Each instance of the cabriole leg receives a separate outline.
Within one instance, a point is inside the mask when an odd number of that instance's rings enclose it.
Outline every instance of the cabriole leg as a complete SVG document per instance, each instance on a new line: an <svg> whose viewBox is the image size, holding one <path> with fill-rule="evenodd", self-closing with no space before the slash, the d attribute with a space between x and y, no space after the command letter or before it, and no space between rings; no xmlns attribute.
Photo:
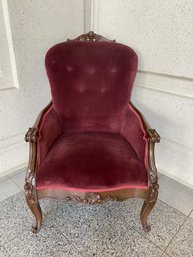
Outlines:
<svg viewBox="0 0 193 257"><path fill-rule="evenodd" d="M32 184L27 181L24 188L25 189L25 193L27 205L28 205L31 211L35 217L36 223L35 221L35 226L32 226L32 231L33 233L37 233L40 229L42 224L42 213L40 205L37 199L36 192L33 187Z"/></svg>
<svg viewBox="0 0 193 257"><path fill-rule="evenodd" d="M42 213L41 208L39 202L36 202L31 205L30 206L28 205L31 211L35 217L35 224L36 225L32 226L32 231L33 233L37 233L40 229L42 224Z"/></svg>
<svg viewBox="0 0 193 257"><path fill-rule="evenodd" d="M144 202L140 215L140 217L143 228L145 232L149 232L151 230L151 226L149 224L148 226L147 220L148 216L155 205L157 200L158 194L158 187L159 187L157 183L152 186L151 186L149 190L148 199L145 201Z"/></svg>

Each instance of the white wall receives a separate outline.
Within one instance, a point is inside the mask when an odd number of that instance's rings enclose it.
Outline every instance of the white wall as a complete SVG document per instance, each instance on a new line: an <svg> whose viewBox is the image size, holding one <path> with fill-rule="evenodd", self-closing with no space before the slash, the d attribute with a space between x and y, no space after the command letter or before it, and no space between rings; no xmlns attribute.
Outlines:
<svg viewBox="0 0 193 257"><path fill-rule="evenodd" d="M19 89L12 81L9 85L1 85L0 90L0 177L26 164L28 157L28 145L24 141L24 136L28 129L33 123L39 112L50 100L50 94L49 85L46 76L44 66L44 57L47 50L54 44L76 36L83 33L84 22L83 11L83 0L0 0L0 9L5 15L2 17L5 22L1 22L0 31L5 31L5 36L11 40L10 46L14 46L8 50L14 53L11 57L12 61L16 60L16 64L15 71L17 71ZM7 48L6 46L0 50L2 54ZM0 66L4 63L2 57L0 60ZM2 79L7 74L2 71ZM10 19L10 26L6 21ZM8 67L6 71L10 71L10 67ZM5 37L3 42L8 41Z"/></svg>
<svg viewBox="0 0 193 257"><path fill-rule="evenodd" d="M185 0L181 1L177 0L168 1L152 0L118 0L109 0L111 1L95 0L95 9L92 29L107 37L129 45L135 49L139 57L139 68L133 92L133 102L142 110L149 121L159 132L162 138L161 143L156 146L157 165L160 171L170 176L183 183L193 187L193 14L193 0Z"/></svg>

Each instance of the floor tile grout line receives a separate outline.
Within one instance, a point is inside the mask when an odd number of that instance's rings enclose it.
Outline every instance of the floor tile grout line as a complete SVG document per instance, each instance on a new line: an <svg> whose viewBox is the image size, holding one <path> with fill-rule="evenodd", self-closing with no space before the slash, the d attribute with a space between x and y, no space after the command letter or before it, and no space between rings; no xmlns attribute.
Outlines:
<svg viewBox="0 0 193 257"><path fill-rule="evenodd" d="M21 188L14 180L11 176L10 178L11 180L16 186L17 184L17 186L20 190L24 192L24 188ZM24 187L24 185L22 186ZM24 182L24 184L25 184L25 183Z"/></svg>
<svg viewBox="0 0 193 257"><path fill-rule="evenodd" d="M188 215L183 213L174 207L162 200L158 198L158 200L167 205L181 214L187 217L188 217ZM155 208L156 208L156 207L155 206Z"/></svg>
<svg viewBox="0 0 193 257"><path fill-rule="evenodd" d="M162 248L152 241L147 237L141 233L134 227L131 228L133 229L141 236L146 239L157 248L161 250L162 251L162 255L163 254L165 250L162 249ZM149 233L151 233L150 231Z"/></svg>
<svg viewBox="0 0 193 257"><path fill-rule="evenodd" d="M74 244L75 242L74 243L73 239L71 239L68 237L67 236L64 232L59 229L61 226L58 225L51 220L54 225L55 223L55 225L60 231L63 235L66 235L64 236L68 239L69 243L73 245L76 250L80 253L81 253L81 256L83 254L81 250L80 252ZM106 229L108 225L106 225L105 227L104 225L104 231Z"/></svg>
<svg viewBox="0 0 193 257"><path fill-rule="evenodd" d="M193 208L191 211L188 215L183 213L182 212L178 210L174 207L162 200L158 198L158 200L167 205L181 214L187 217L189 217L192 212L193 214ZM133 199L131 200L133 201L137 198ZM157 206L153 207L156 208L156 207ZM190 216L190 218L191 218L191 217Z"/></svg>
<svg viewBox="0 0 193 257"><path fill-rule="evenodd" d="M84 257L82 254L74 245L69 239L59 228L44 212L41 212L50 220L54 227L56 227L65 238L69 244L71 244L80 255ZM5 242L10 242L14 240L16 238L24 233L26 231L21 231L21 232L17 234L17 235L10 239ZM3 249L8 255L8 253L5 247L3 245ZM29 230L29 233L31 233L35 236L31 230Z"/></svg>
<svg viewBox="0 0 193 257"><path fill-rule="evenodd" d="M22 231L20 232L12 238L7 240L7 241L4 242L4 244L12 241L16 238L24 233L26 231ZM3 246L6 251L7 251L4 246ZM32 233L31 230L30 232Z"/></svg>
<svg viewBox="0 0 193 257"><path fill-rule="evenodd" d="M70 241L66 234L62 231L60 230L60 226L58 225L51 219L42 211L42 212L44 215L54 226L55 227L58 229L67 240L70 244Z"/></svg>
<svg viewBox="0 0 193 257"><path fill-rule="evenodd" d="M76 250L77 252L81 254L81 256L86 257L82 254L85 254L77 248L75 244L74 246L75 241L74 243L73 239L71 239L61 230L60 229L61 226L56 223L53 221L44 213L44 214L52 223L64 236L68 241L69 243L73 245L73 246ZM105 230L108 226L108 223L103 229ZM70 208L68 206L67 207L70 211ZM112 216L111 213L110 215ZM131 228L130 225L129 227Z"/></svg>
<svg viewBox="0 0 193 257"><path fill-rule="evenodd" d="M167 254L167 250L170 245L175 238L176 236L184 225L188 218L189 218L187 215L184 221L180 226L178 230L176 232L170 241L165 249L166 254Z"/></svg>
<svg viewBox="0 0 193 257"><path fill-rule="evenodd" d="M26 174L27 170L27 166L25 167L24 167L21 169L15 171L11 173L6 175L5 177L7 177L11 178L18 175L22 173Z"/></svg>
<svg viewBox="0 0 193 257"><path fill-rule="evenodd" d="M43 215L49 219L53 225L53 226L57 228L69 243L69 244L73 244L72 243L69 239L59 228L60 227L56 225L58 224L54 223L42 210ZM12 238L7 240L7 242L11 242L12 241L17 237L19 236L17 235L21 235L26 231L22 231L20 232L15 236ZM12 196L6 199L7 200L17 194L17 193L15 194ZM27 211L31 209L29 208L28 208L24 211L29 212ZM31 230L29 228L29 233L32 233L34 235ZM75 247L75 248L80 254L79 250ZM19 192L18 193L19 193L23 192L21 191ZM34 218L33 215L32 218ZM5 247L4 249L6 250ZM33 221L34 223L34 220Z"/></svg>
<svg viewBox="0 0 193 257"><path fill-rule="evenodd" d="M181 228L189 217L186 215L177 210L173 207L166 203L161 200L160 201L166 204L170 207L179 212L185 216L185 220L184 220L179 228L175 234L169 242L164 249L164 250L161 248L147 237L139 232L134 226L130 226L127 221L125 217L123 217L123 218L129 227L133 229L141 236L145 238L151 243L158 248L164 253L168 247L169 245L172 241Z"/></svg>
<svg viewBox="0 0 193 257"><path fill-rule="evenodd" d="M150 240L145 236L139 233L139 231L137 231L136 230L134 227L129 224L128 223L125 217L123 217L124 221L130 228L135 230L138 234L143 237L147 239L147 240L158 248L164 253L168 254L166 251L171 243L174 239L186 221L189 217L192 212L192 210L188 216L184 214L177 210L173 207L161 200L158 200L166 204L172 208L173 209L184 215L186 217L185 219L175 234L170 241L166 247L164 251L158 246L153 242ZM65 237L68 241L69 243L73 245L73 246L80 255L82 255L82 252L79 251L71 240L60 230L58 225L55 223L44 213L44 214L52 223ZM23 192L21 191L19 192L18 192L12 196L11 196L3 200L7 200L17 194ZM7 241L12 241L15 237L10 240ZM107 206L105 206L105 209L107 209ZM107 224L104 229L108 226ZM111 212L110 215L112 216ZM24 232L19 233L21 234ZM133 198L132 201L133 203ZM68 208L69 210L69 207Z"/></svg>
<svg viewBox="0 0 193 257"><path fill-rule="evenodd" d="M171 257L168 253L164 251L160 257L161 257L165 254L167 257Z"/></svg>
<svg viewBox="0 0 193 257"><path fill-rule="evenodd" d="M72 245L79 254L84 257L82 254L82 252L80 252L74 244L72 240L68 238L68 236L59 228L62 226L60 226L54 222L43 212L44 214L50 221L54 226L55 227L56 227L65 238L68 242L68 243Z"/></svg>
<svg viewBox="0 0 193 257"><path fill-rule="evenodd" d="M135 225L130 225L126 219L127 218L123 217L124 222L128 225L130 229L135 230L133 231L137 232L137 234L146 239L157 248L159 248L162 252L163 254L164 250L162 249L147 237L146 236L141 234L134 226Z"/></svg>
<svg viewBox="0 0 193 257"><path fill-rule="evenodd" d="M65 237L72 246L73 244L73 246L80 255L83 256L82 253L83 255L82 251L79 251L70 239L64 235L64 233L60 230L58 225L55 223L49 218L48 218L52 223L56 228L57 226L57 230L58 228L59 230ZM163 250L150 240L149 239L145 237L147 240L149 241L162 251L162 255L160 255L161 257L164 253L166 254L169 256L165 251L163 253ZM123 217L125 222L129 225L129 227L133 229L133 227L128 224L124 217ZM139 235L140 234L140 236L144 237L144 236L139 233L140 232L136 231ZM44 213L46 217L48 216ZM185 220L183 223L184 225Z"/></svg>
<svg viewBox="0 0 193 257"><path fill-rule="evenodd" d="M17 194L22 192L22 190L21 190L17 192L12 195L7 197L7 198L0 200L0 203L4 201L9 200L9 198L10 198L16 195ZM19 187L19 189L20 189L20 188Z"/></svg>
<svg viewBox="0 0 193 257"><path fill-rule="evenodd" d="M130 225L124 216L123 218L125 222L129 227L130 229L135 230L136 233L137 231L137 234L146 239L157 248L159 248L162 252L163 254L165 250L164 248L164 250L157 245L147 237L138 231L136 227L134 225ZM132 199L132 202L134 202L134 199ZM139 213L140 215L140 210Z"/></svg>
<svg viewBox="0 0 193 257"><path fill-rule="evenodd" d="M192 214L193 214L193 209L192 209L189 214L188 217L188 218L193 219L193 218L189 216Z"/></svg>

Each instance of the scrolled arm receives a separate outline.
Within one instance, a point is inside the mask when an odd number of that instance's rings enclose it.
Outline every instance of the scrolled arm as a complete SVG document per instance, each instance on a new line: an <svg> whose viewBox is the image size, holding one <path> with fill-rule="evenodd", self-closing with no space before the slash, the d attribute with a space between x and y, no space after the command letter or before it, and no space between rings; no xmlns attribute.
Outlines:
<svg viewBox="0 0 193 257"><path fill-rule="evenodd" d="M152 143L159 143L160 141L160 136L155 129L148 128L146 131L147 132L147 136L146 136L148 141L150 141Z"/></svg>
<svg viewBox="0 0 193 257"><path fill-rule="evenodd" d="M52 102L50 102L39 114L33 126L29 128L29 129L25 136L25 141L28 142L34 143L37 142L38 138L38 130L40 126L41 121L43 118L45 114L50 108L52 106Z"/></svg>
<svg viewBox="0 0 193 257"><path fill-rule="evenodd" d="M135 107L133 103L129 102L131 103L129 103L133 110L135 111L139 118L144 130L146 141L147 139L147 155L145 158L147 159L149 178L150 184L156 184L157 186L157 169L155 163L155 157L154 153L155 143L159 143L160 141L160 136L155 129L152 129L147 121L140 111Z"/></svg>
<svg viewBox="0 0 193 257"><path fill-rule="evenodd" d="M26 174L25 181L24 189L28 205L30 206L34 204L37 200L37 196L35 186L35 176L37 167L38 151L38 142L40 138L41 125L43 120L48 112L51 108L52 106L52 102L50 102L40 113L33 126L34 127L29 128L29 129L25 136L25 141L30 143L29 144L29 160Z"/></svg>
<svg viewBox="0 0 193 257"><path fill-rule="evenodd" d="M29 129L25 136L25 141L28 142L34 143L37 142L38 138L38 129L34 127L30 128Z"/></svg>
<svg viewBox="0 0 193 257"><path fill-rule="evenodd" d="M30 143L29 148L30 153L29 154L29 159L28 170L31 170L34 174L37 167L37 163L40 159L40 150L42 155L44 158L49 149L49 148L60 134L61 132L61 128L60 128L58 120L54 110L52 109L53 104L51 101L40 113L33 126L33 127L29 128L29 129L25 136L25 141Z"/></svg>

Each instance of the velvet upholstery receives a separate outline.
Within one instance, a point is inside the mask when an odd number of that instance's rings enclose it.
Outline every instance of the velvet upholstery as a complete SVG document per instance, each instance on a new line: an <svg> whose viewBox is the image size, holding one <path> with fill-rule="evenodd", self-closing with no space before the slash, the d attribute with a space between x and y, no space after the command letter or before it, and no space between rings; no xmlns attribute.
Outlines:
<svg viewBox="0 0 193 257"><path fill-rule="evenodd" d="M147 145L147 140L145 136L145 132L143 126L143 124L141 124L141 121L137 114L130 104L129 104L127 112L125 114L123 121L122 120L121 134L132 146L137 154L138 158L145 163L147 161L145 161Z"/></svg>
<svg viewBox="0 0 193 257"><path fill-rule="evenodd" d="M41 164L51 147L57 139L60 135L61 137L62 132L57 116L54 109L53 110L53 105L52 105L45 114L43 118L40 123L38 131L39 131L38 144L38 166Z"/></svg>
<svg viewBox="0 0 193 257"><path fill-rule="evenodd" d="M76 133L68 136L64 136L58 139L49 152L45 160L37 173L37 189L51 188L54 189L58 188L73 189L83 191L102 191L123 188L147 188L147 173L143 163L139 159L133 148L123 137L118 134L95 132L87 132L85 133Z"/></svg>
<svg viewBox="0 0 193 257"><path fill-rule="evenodd" d="M146 145L146 141L143 128L139 121L138 117L134 110L128 104L131 96L131 92L137 68L137 56L132 49L122 44L107 42L68 41L54 46L47 52L45 61L47 74L50 82L53 105L46 115L41 124L40 134L40 138L38 142L38 166L36 178L36 185L37 189L49 188L72 189L86 191L103 191L121 188L147 188L148 184L147 173L144 161L146 157L145 153Z"/></svg>
<svg viewBox="0 0 193 257"><path fill-rule="evenodd" d="M128 105L128 100L130 99L131 91L137 68L137 56L133 50L126 46L121 44L109 42L92 42L71 41L59 44L51 48L48 52L45 59L47 73L50 83L54 107L59 118L64 133L81 132L91 131L112 132L116 133L120 131L120 126Z"/></svg>

